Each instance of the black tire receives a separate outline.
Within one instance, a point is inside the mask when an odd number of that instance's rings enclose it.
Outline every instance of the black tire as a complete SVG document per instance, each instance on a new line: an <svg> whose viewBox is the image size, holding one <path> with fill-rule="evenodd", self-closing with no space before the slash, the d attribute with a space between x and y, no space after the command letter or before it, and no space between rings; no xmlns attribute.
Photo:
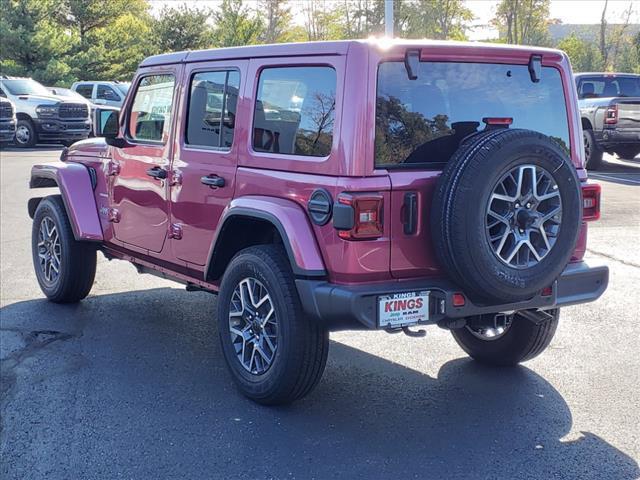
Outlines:
<svg viewBox="0 0 640 480"><path fill-rule="evenodd" d="M599 170L603 165L603 151L597 143L592 130L586 129L588 130L583 130L585 155L585 167L590 170Z"/></svg>
<svg viewBox="0 0 640 480"><path fill-rule="evenodd" d="M470 298L479 302L513 302L528 299L555 281L568 263L577 241L581 222L580 186L575 169L562 148L553 140L539 133L526 130L508 130L504 129L481 133L464 142L448 163L438 181L433 198L431 214L432 239L436 256L446 272ZM500 180L513 169L518 169L522 166L544 169L556 184L562 204L562 220L554 234L555 243L536 264L515 267L500 260L491 245L487 228L488 209L490 197ZM517 202L513 207L510 221L515 222Z"/></svg>
<svg viewBox="0 0 640 480"><path fill-rule="evenodd" d="M626 159L630 160L635 158L640 152L640 146L630 146L626 147L618 147L615 152L618 157L622 159Z"/></svg>
<svg viewBox="0 0 640 480"><path fill-rule="evenodd" d="M16 135L14 141L15 145L21 148L30 148L35 147L38 141L38 135L36 131L32 121L27 119L18 119L16 126ZM17 135L21 128L25 129L26 138L25 136L23 139L23 135Z"/></svg>
<svg viewBox="0 0 640 480"><path fill-rule="evenodd" d="M329 343L328 331L317 322L305 316L300 302L289 262L281 247L274 245L259 245L242 250L232 260L224 273L218 298L217 314L219 335L225 359L234 380L241 392L250 399L266 405L288 404L308 394L318 383L326 365ZM234 289L246 278L258 280L265 288L271 298L277 321L277 343L270 366L262 373L253 373L243 365L233 344L229 316Z"/></svg>
<svg viewBox="0 0 640 480"><path fill-rule="evenodd" d="M89 293L93 285L96 269L96 248L89 243L76 241L60 194L44 198L39 204L34 215L32 231L32 256L37 279L41 289L49 300L56 303L75 303L86 297ZM41 228L45 219L49 219L55 227L59 238L60 263L58 265L59 272L56 277L52 272L49 279L39 255L44 247L39 247L39 237Z"/></svg>
<svg viewBox="0 0 640 480"><path fill-rule="evenodd" d="M498 338L484 340L475 335L470 328L466 327L451 331L454 338L459 345L470 357L484 364L495 366L511 366L531 359L537 356L547 348L555 334L558 325L559 315L559 309L547 312L553 314L552 318L538 325L516 313L510 327Z"/></svg>

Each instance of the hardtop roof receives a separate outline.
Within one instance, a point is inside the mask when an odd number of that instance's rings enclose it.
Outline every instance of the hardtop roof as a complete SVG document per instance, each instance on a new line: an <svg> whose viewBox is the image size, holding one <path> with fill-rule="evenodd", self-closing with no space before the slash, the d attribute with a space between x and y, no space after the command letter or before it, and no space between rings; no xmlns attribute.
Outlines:
<svg viewBox="0 0 640 480"><path fill-rule="evenodd" d="M433 47L472 51L476 49L486 52L514 52L547 53L557 55L562 55L559 50L540 47L474 42L423 40L383 39L325 41L256 45L198 50L191 50L154 55L146 58L141 62L140 67L181 63L237 59L294 56L318 56L345 55L351 46L359 44L380 50L386 50L396 47L419 47L424 48Z"/></svg>

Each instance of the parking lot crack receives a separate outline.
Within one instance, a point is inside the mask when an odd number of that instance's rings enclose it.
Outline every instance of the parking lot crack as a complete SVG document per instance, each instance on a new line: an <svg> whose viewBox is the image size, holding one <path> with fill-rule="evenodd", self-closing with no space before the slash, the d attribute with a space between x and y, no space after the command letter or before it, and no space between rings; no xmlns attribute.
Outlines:
<svg viewBox="0 0 640 480"><path fill-rule="evenodd" d="M630 261L621 259L615 256L595 250L591 249L592 248L587 248L587 251L590 253L607 258L608 259L621 263L625 265L637 268L640 268L640 264Z"/></svg>

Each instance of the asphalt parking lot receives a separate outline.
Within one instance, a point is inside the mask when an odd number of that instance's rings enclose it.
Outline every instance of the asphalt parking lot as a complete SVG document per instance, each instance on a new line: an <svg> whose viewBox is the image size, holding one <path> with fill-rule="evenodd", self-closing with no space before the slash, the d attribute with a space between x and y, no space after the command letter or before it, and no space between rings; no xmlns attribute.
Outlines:
<svg viewBox="0 0 640 480"><path fill-rule="evenodd" d="M56 159L60 149L48 147L30 151L3 150L0 154L1 194L1 383L0 478L11 479L335 478L562 479L635 479L640 477L640 299L640 159L624 162L611 159L605 170L592 176L603 184L603 219L590 227L589 262L608 264L611 270L610 288L599 302L565 309L554 341L542 356L518 368L493 370L476 365L465 357L448 332L431 326L425 340L377 332L332 334L328 365L320 385L309 397L287 408L262 408L237 394L226 371L214 324L215 297L205 293L188 293L180 285L135 272L133 266L99 257L96 283L90 297L75 307L46 303L32 272L27 183L31 164Z"/></svg>

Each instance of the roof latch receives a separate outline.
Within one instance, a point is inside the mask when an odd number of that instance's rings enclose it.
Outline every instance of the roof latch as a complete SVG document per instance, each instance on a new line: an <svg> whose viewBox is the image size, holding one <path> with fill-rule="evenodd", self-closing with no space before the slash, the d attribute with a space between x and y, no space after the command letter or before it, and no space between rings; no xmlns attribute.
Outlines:
<svg viewBox="0 0 640 480"><path fill-rule="evenodd" d="M415 80L418 78L418 74L420 58L420 49L408 49L405 53L404 63L406 68L407 74L409 80Z"/></svg>
<svg viewBox="0 0 640 480"><path fill-rule="evenodd" d="M539 82L541 78L542 64L542 55L532 54L530 58L528 65L528 69L530 74L531 81L535 83Z"/></svg>

